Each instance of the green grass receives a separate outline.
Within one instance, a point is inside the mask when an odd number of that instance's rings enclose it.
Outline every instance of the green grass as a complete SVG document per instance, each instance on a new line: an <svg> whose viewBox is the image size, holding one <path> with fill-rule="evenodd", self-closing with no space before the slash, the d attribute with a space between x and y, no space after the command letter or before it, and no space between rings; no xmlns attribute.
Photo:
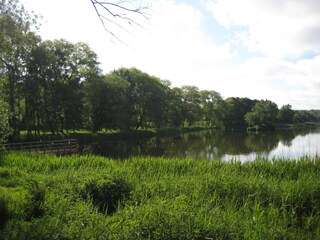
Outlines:
<svg viewBox="0 0 320 240"><path fill-rule="evenodd" d="M12 154L4 155L0 162L0 239L319 239L320 233L320 159L303 158L298 161L282 160L267 161L259 160L242 164L238 162L230 163L199 161L188 159L136 158L121 161L117 161L100 157L83 156L58 157L46 155Z"/></svg>

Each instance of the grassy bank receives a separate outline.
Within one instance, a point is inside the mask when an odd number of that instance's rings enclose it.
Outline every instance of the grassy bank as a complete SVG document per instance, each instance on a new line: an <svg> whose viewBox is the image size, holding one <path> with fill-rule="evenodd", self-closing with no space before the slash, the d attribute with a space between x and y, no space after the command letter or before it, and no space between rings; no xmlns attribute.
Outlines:
<svg viewBox="0 0 320 240"><path fill-rule="evenodd" d="M24 131L20 133L20 136L15 137L12 142L21 142L45 140L57 140L71 138L75 138L81 141L91 141L110 140L127 139L144 138L159 137L168 136L172 136L184 133L203 130L208 128L193 127L195 128L170 128L148 129L144 129L121 131L102 131L95 133L93 133L87 130L78 130L60 133L53 134L49 132L42 132L39 134L28 134Z"/></svg>
<svg viewBox="0 0 320 240"><path fill-rule="evenodd" d="M298 161L281 160L269 161L259 160L252 163L229 163L174 159L138 158L118 161L97 157L76 156L68 157L59 157L38 155L10 154L4 156L0 162L0 239L319 239L320 233L320 160L302 159Z"/></svg>

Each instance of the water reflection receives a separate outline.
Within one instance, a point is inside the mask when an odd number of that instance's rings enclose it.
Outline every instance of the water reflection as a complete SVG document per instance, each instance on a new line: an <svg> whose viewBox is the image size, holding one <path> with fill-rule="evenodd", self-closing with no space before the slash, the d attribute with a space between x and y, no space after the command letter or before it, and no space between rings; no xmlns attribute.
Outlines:
<svg viewBox="0 0 320 240"><path fill-rule="evenodd" d="M320 151L320 129L307 129L286 130L262 133L252 133L228 131L202 131L178 135L173 137L152 138L148 139L120 140L113 141L109 140L101 140L94 142L83 141L82 145L83 151L105 156L116 158L126 158L134 156L154 156L175 157L184 158L189 157L198 159L219 160L227 161L234 159L243 161L254 160L259 156L272 159L276 157L287 158L299 158L306 155L313 157L319 155Z"/></svg>

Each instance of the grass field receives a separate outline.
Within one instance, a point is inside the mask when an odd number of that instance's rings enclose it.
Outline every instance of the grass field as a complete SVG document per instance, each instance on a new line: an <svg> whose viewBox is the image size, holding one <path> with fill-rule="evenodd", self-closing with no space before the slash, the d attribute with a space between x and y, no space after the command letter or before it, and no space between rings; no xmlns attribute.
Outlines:
<svg viewBox="0 0 320 240"><path fill-rule="evenodd" d="M59 157L47 155L32 155L11 153L3 156L0 161L0 239L154 239L320 239L320 159L280 160L269 161L261 160L245 163L233 162L229 163L200 161L188 159L136 158L119 161L93 156L81 156Z"/></svg>

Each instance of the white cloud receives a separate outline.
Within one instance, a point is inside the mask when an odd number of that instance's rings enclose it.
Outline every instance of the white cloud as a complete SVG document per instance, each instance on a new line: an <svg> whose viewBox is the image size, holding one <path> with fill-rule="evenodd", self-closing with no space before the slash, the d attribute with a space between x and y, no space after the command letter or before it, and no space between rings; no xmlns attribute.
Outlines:
<svg viewBox="0 0 320 240"><path fill-rule="evenodd" d="M316 57L312 59L298 61L297 63L292 63L282 60L265 57L253 58L234 69L227 75L225 75L225 87L220 91L228 93L228 96L233 96L248 97L254 99L268 99L277 103L280 107L286 104L290 104L296 109L318 109L320 105L320 79L316 76L320 76L320 57Z"/></svg>
<svg viewBox="0 0 320 240"><path fill-rule="evenodd" d="M139 31L139 40L135 42L131 42L130 48L117 46L112 50L112 54L122 56L111 63L115 67L120 65L129 66L133 66L164 79L172 80L175 86L188 85L208 85L206 81L213 68L219 68L223 66L225 62L234 57L231 51L228 43L219 46L212 43L206 35L202 28L203 18L202 13L189 5L183 3L177 4L173 1L165 0L154 3L152 7L156 10L149 22L145 26L146 30Z"/></svg>
<svg viewBox="0 0 320 240"><path fill-rule="evenodd" d="M318 0L290 0L292 1L284 0L271 1L263 0L244 0L240 1L228 0L208 0L206 4L208 10L211 11L216 20L222 25L227 28L239 28L240 30L236 36L238 40L252 52L261 52L269 56L282 58L285 57L299 57L307 53L320 53L320 41L318 41L320 17L320 5Z"/></svg>

